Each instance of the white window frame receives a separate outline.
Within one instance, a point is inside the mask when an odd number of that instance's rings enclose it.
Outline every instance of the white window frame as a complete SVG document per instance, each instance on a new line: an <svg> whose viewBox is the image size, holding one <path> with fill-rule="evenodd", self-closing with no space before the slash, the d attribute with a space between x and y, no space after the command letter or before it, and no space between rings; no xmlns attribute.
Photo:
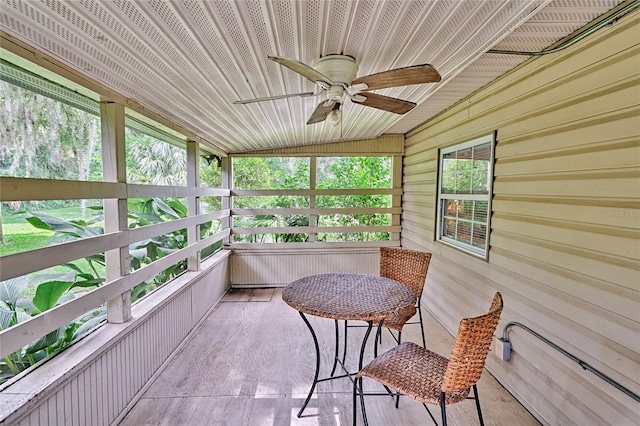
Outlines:
<svg viewBox="0 0 640 426"><path fill-rule="evenodd" d="M436 219L436 240L478 257L488 260L491 212L491 203L493 192L493 182L494 178L493 173L495 157L494 156L496 138L495 133L480 137L442 149L440 149L439 156L438 181L438 193ZM487 172L488 176L487 181L488 190L486 194L443 194L442 190L444 169L443 164L444 156L450 153L467 149L473 147L475 147L490 143L490 158ZM448 237L444 235L444 221L446 218L443 211L447 201L452 199L457 200L487 201L487 208L486 231L485 244L483 248ZM455 220L467 221L463 219L457 219ZM473 219L469 222L474 223Z"/></svg>

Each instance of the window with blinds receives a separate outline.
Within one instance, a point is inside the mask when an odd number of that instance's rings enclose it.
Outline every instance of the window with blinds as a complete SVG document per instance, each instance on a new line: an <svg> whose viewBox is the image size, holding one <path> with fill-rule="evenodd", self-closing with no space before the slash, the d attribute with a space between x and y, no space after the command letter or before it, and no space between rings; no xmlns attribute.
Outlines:
<svg viewBox="0 0 640 426"><path fill-rule="evenodd" d="M438 213L437 239L443 242L480 257L487 258L488 250L489 225L493 175L493 152L495 139L494 135L488 135L441 150L439 160Z"/></svg>

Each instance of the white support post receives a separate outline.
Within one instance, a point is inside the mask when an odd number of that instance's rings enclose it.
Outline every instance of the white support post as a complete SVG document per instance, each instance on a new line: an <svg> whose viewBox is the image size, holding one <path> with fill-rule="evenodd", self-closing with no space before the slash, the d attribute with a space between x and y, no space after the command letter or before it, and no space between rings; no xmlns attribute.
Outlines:
<svg viewBox="0 0 640 426"><path fill-rule="evenodd" d="M392 157L392 189L402 189L402 178L403 170L402 166L403 162L403 156L397 155ZM402 205L402 195L392 195L392 208L401 207ZM399 226L401 223L401 214L392 214L391 223L392 226ZM400 241L400 233L395 233L391 233L390 237L390 241Z"/></svg>
<svg viewBox="0 0 640 426"><path fill-rule="evenodd" d="M232 163L231 159L228 157L223 157L221 163L221 179L222 189L232 189L233 176ZM223 196L221 202L221 208L224 210L233 208L233 203L232 196ZM232 217L226 217L222 219L222 229L232 229ZM224 238L224 244L231 244L232 236L231 234Z"/></svg>
<svg viewBox="0 0 640 426"><path fill-rule="evenodd" d="M310 189L316 189L316 181L317 171L316 169L317 165L316 156L310 156L310 164L309 168L310 172ZM309 227L317 227L318 215L312 214L309 218ZM310 195L309 200L309 207L313 210L316 206L316 195ZM312 231L309 235L309 242L315 242L317 233Z"/></svg>
<svg viewBox="0 0 640 426"><path fill-rule="evenodd" d="M199 143L194 141L187 141L187 187L200 187L199 164ZM188 216L197 216L200 212L200 199L196 196L192 196L187 198L187 212ZM199 271L201 267L201 252L197 251L188 258L188 271ZM195 244L199 241L200 225L187 228L187 241L189 245Z"/></svg>
<svg viewBox="0 0 640 426"><path fill-rule="evenodd" d="M126 164L124 110L124 105L108 102L100 102L103 173L103 181L110 182L126 183ZM104 199L105 233L127 230L127 216L128 212L127 199ZM106 280L109 281L129 274L128 246L105 252L106 264ZM127 291L108 301L107 306L107 321L114 323L122 323L128 321L131 317L131 303L130 292Z"/></svg>

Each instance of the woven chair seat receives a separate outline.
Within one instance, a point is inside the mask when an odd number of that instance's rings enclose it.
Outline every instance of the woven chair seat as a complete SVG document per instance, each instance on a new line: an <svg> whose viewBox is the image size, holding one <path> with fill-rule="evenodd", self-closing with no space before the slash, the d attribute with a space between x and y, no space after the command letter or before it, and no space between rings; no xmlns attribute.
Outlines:
<svg viewBox="0 0 640 426"><path fill-rule="evenodd" d="M440 398L443 381L449 360L412 342L404 342L379 356L359 372L356 377L368 377L377 381L386 386L423 403L438 405ZM470 388L446 394L445 403L450 404L462 401L468 396ZM384 324L387 326L387 319Z"/></svg>

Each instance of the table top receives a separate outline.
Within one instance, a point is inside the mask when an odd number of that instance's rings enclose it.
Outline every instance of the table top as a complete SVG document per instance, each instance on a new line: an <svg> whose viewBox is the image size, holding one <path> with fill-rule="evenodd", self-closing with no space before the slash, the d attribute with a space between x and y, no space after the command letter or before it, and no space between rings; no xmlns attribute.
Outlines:
<svg viewBox="0 0 640 426"><path fill-rule="evenodd" d="M301 312L316 316L340 320L371 320L378 321L391 315L402 313L407 310L411 310L415 304L416 296L406 285L394 280L374 275L347 273L330 273L305 277L288 284L282 295L284 301L293 308Z"/></svg>

